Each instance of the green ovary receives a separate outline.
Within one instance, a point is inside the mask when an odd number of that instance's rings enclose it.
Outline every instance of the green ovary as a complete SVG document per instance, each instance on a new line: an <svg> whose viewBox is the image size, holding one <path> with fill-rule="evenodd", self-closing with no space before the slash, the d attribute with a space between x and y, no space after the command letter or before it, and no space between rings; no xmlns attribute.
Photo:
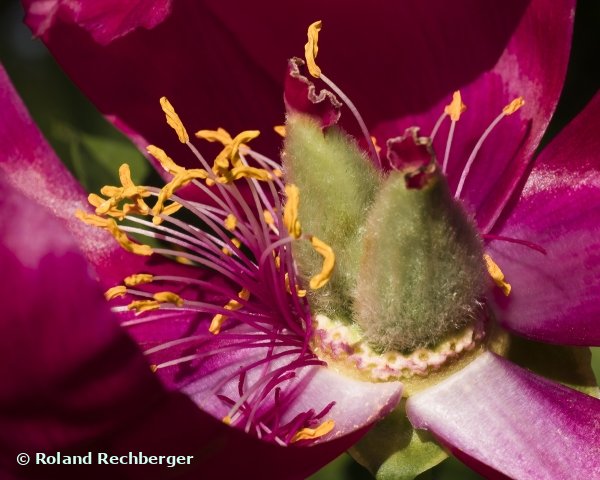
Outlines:
<svg viewBox="0 0 600 480"><path fill-rule="evenodd" d="M338 129L322 132L318 124L303 116L291 116L288 121L284 160L287 178L300 188L300 219L304 232L315 235L330 245L336 254L336 264L333 276L325 287L309 294L313 314L322 313L333 319L355 324L360 327L364 339L378 351L396 351L407 353L421 347L433 347L475 320L479 312L479 301L487 285L481 241L473 224L460 205L452 198L443 175L435 171L431 173L425 186L418 189L407 187L404 173L395 170L383 178L362 155L354 142ZM320 260L307 242L295 242L294 253L301 274L307 278L319 269Z"/></svg>

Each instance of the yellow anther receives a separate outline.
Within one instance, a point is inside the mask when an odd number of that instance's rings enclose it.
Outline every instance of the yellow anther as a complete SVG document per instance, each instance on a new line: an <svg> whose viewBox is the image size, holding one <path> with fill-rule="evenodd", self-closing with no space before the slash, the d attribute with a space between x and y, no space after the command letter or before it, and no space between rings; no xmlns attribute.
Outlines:
<svg viewBox="0 0 600 480"><path fill-rule="evenodd" d="M505 277L503 273L499 267L488 254L484 254L483 257L486 263L486 267L490 276L496 285L501 289L505 296L509 295L511 291L511 285L505 281Z"/></svg>
<svg viewBox="0 0 600 480"><path fill-rule="evenodd" d="M241 147L250 148L245 144L258 136L260 132L256 130L243 131L234 138L224 129L220 128L216 130L201 130L195 133L196 137L212 142L218 142L222 144L224 148L215 159L212 169L215 174L224 176L227 180L220 179L220 183L226 183L232 180L228 174L228 170L230 162L233 167L243 167L238 154ZM210 185L211 181L206 183Z"/></svg>
<svg viewBox="0 0 600 480"><path fill-rule="evenodd" d="M151 366L150 364L150 369L152 373L156 373L158 370L158 366L156 364L152 364Z"/></svg>
<svg viewBox="0 0 600 480"><path fill-rule="evenodd" d="M315 251L323 257L323 264L321 272L311 277L309 284L310 288L314 290L322 288L329 280L332 275L335 264L335 255L333 249L315 236L311 236L310 241Z"/></svg>
<svg viewBox="0 0 600 480"><path fill-rule="evenodd" d="M272 172L277 178L282 178L283 176L283 171L279 169L275 168Z"/></svg>
<svg viewBox="0 0 600 480"><path fill-rule="evenodd" d="M126 287L122 285L121 285L110 288L106 291L104 295L107 300L111 300L115 298L124 296L126 293Z"/></svg>
<svg viewBox="0 0 600 480"><path fill-rule="evenodd" d="M228 214L224 221L224 225L227 230L230 231L234 231L237 225L237 219L232 213Z"/></svg>
<svg viewBox="0 0 600 480"><path fill-rule="evenodd" d="M162 97L160 100L160 104L164 113L165 113L167 122L175 131L181 143L189 143L189 138L188 134L179 117L175 111L173 107L166 97Z"/></svg>
<svg viewBox="0 0 600 480"><path fill-rule="evenodd" d="M293 184L289 184L285 186L285 191L287 199L284 209L283 221L291 237L296 239L300 237L302 233L301 225L298 219L299 197L299 188Z"/></svg>
<svg viewBox="0 0 600 480"><path fill-rule="evenodd" d="M226 425L230 425L232 421L231 417L229 416L225 416L224 418L223 416L222 422Z"/></svg>
<svg viewBox="0 0 600 480"><path fill-rule="evenodd" d="M160 308L160 302L153 300L136 300L127 305L128 310L135 310L136 314L142 313L143 312L155 310Z"/></svg>
<svg viewBox="0 0 600 480"><path fill-rule="evenodd" d="M287 272L285 275L285 281L286 291L291 294L291 289L290 284L289 275ZM300 289L298 285L296 285L296 293L298 297L305 297L307 292L305 291L307 290Z"/></svg>
<svg viewBox="0 0 600 480"><path fill-rule="evenodd" d="M524 106L525 102L523 98L524 97L517 97L511 102L503 108L502 113L507 116L511 115Z"/></svg>
<svg viewBox="0 0 600 480"><path fill-rule="evenodd" d="M150 145L146 147L147 152L153 156L161 165L164 170L174 175L182 172L186 169L178 165L167 155L165 151L153 145Z"/></svg>
<svg viewBox="0 0 600 480"><path fill-rule="evenodd" d="M164 202L175 193L175 191L195 179L204 179L208 177L208 173L204 170L200 169L184 169L183 171L176 174L173 179L162 188L158 196L157 201L152 210L152 214L156 216L163 212L164 206Z"/></svg>
<svg viewBox="0 0 600 480"><path fill-rule="evenodd" d="M153 295L153 299L161 303L169 303L174 304L179 307L184 306L184 300L178 295L172 292L166 291L158 292Z"/></svg>
<svg viewBox="0 0 600 480"><path fill-rule="evenodd" d="M136 274L126 277L122 282L127 286L131 287L143 284L151 283L154 278L152 274Z"/></svg>
<svg viewBox="0 0 600 480"><path fill-rule="evenodd" d="M267 225L274 225L274 219L270 211L265 209L263 212L263 214L264 220Z"/></svg>
<svg viewBox="0 0 600 480"><path fill-rule="evenodd" d="M377 140L375 136L370 136L372 142L375 149L378 154L381 152L382 148L378 145Z"/></svg>
<svg viewBox="0 0 600 480"><path fill-rule="evenodd" d="M267 170L258 168L240 165L233 168L229 171L225 172L224 176L218 178L219 183L228 183L237 180L241 178L252 178L256 179L260 181L268 181L272 179L271 174Z"/></svg>
<svg viewBox="0 0 600 480"><path fill-rule="evenodd" d="M131 172L130 168L128 164L122 164L119 168L119 177L122 185L125 189L132 188L136 187L131 178Z"/></svg>
<svg viewBox="0 0 600 480"><path fill-rule="evenodd" d="M318 35L322 27L322 21L319 20L311 24L308 28L307 34L308 40L305 46L305 58L309 72L314 78L319 78L321 74L321 69L316 64L315 60L318 53Z"/></svg>
<svg viewBox="0 0 600 480"><path fill-rule="evenodd" d="M226 130L222 128L218 128L217 130L201 130L195 133L195 137L206 140L210 142L218 142L225 146L231 144L233 140L230 134Z"/></svg>
<svg viewBox="0 0 600 480"><path fill-rule="evenodd" d="M182 205L177 202L173 202L167 206L163 206L161 212L160 210L160 214L167 216L169 216L175 213L181 209ZM154 216L152 220L153 224L158 225L159 225L163 222L163 218L156 216Z"/></svg>
<svg viewBox="0 0 600 480"><path fill-rule="evenodd" d="M153 252L150 246L132 242L123 231L120 230L114 220L101 217L78 210L75 212L75 216L87 224L105 229L112 234L119 244L126 250L136 254L148 256L152 254Z"/></svg>
<svg viewBox="0 0 600 480"><path fill-rule="evenodd" d="M457 90L453 93L452 102L443 109L445 113L450 116L451 120L455 122L459 120L462 113L467 109L466 105L462 101L460 91Z"/></svg>
<svg viewBox="0 0 600 480"><path fill-rule="evenodd" d="M278 126L274 126L273 129L277 134L284 138L285 138L286 134L286 129L285 125L276 125Z"/></svg>
<svg viewBox="0 0 600 480"><path fill-rule="evenodd" d="M106 228L110 220L96 215L85 212L81 210L77 210L74 215L80 220L89 225L98 227L102 228Z"/></svg>
<svg viewBox="0 0 600 480"><path fill-rule="evenodd" d="M209 332L216 335L219 333L223 323L228 317L222 314L216 314L213 318L209 327ZM232 299L224 307L224 309L232 311L238 310L242 308L242 304L236 300ZM250 296L250 291L244 288L238 294L238 298L247 301Z"/></svg>
<svg viewBox="0 0 600 480"><path fill-rule="evenodd" d="M298 431L291 439L291 443L297 442L301 440L312 440L323 436L331 432L335 426L335 422L331 419L324 422L316 428L304 428Z"/></svg>
<svg viewBox="0 0 600 480"><path fill-rule="evenodd" d="M241 241L238 239L234 237L235 238L231 238L231 243L234 245L238 248L240 248L241 244ZM229 256L232 256L233 254L232 250L227 247L223 247L221 250L223 253Z"/></svg>

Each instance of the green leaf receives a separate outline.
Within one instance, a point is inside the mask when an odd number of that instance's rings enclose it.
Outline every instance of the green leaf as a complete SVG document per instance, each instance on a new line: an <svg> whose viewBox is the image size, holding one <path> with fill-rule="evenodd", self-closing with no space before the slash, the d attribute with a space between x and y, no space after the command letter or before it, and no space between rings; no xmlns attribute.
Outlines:
<svg viewBox="0 0 600 480"><path fill-rule="evenodd" d="M359 463L365 467L379 480L411 480L421 473L426 471L443 461L448 456L445 452L433 439L427 432L414 430L405 413L405 399L394 411L370 430L349 452L355 459Z"/></svg>
<svg viewBox="0 0 600 480"><path fill-rule="evenodd" d="M592 357L590 349L585 347L575 347L543 344L511 335L508 352L504 355L511 361L540 375L590 395L600 398L600 393L591 363Z"/></svg>
<svg viewBox="0 0 600 480"><path fill-rule="evenodd" d="M88 192L98 192L103 185L119 185L118 169L121 164L127 163L131 166L132 178L135 183L144 183L150 172L150 166L148 162L135 146L117 132L110 136L93 135L81 132L69 125L63 124L54 125L53 134L54 138L68 145L70 159L63 159L74 175Z"/></svg>

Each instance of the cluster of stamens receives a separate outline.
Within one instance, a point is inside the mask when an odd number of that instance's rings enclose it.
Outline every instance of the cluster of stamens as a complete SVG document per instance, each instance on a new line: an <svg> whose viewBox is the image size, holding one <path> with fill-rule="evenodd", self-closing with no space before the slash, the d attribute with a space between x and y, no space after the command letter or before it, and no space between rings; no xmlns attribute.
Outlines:
<svg viewBox="0 0 600 480"><path fill-rule="evenodd" d="M150 144L147 150L173 178L164 187L136 186L132 180L128 164L119 168L120 186L107 186L101 189L102 196L91 194L89 200L96 214L79 211L75 214L84 222L107 230L123 248L140 256L161 255L188 266L182 268L183 275L165 275L136 272L106 292L107 299L129 298L129 303L115 306L111 310L124 316L123 325L132 329L155 322L175 321L182 315L197 314L206 321L194 332L153 345L145 350L154 372L176 370L180 385L185 389L186 377L193 378L193 370L213 356L243 350L262 352L259 359L240 366L226 381L238 381L238 396L223 395L215 385L214 400L228 407L222 421L253 431L257 436L282 444L316 439L332 431L333 422L322 420L332 405L319 412L308 410L283 424L281 411L290 400L286 395L287 389L306 367L324 364L308 349L312 334L312 321L305 291L299 284L290 245L295 240L308 240L324 259L323 269L310 280L309 288L316 289L327 283L335 262L332 250L315 236L302 234L298 213L299 191L294 185L284 185L278 164L248 147L247 143L258 136L258 131L243 132L233 138L223 129L197 131L196 138L222 143L223 147L211 166L191 142L182 122L166 98L161 98L161 105L169 123L182 143L188 146L199 163L199 168L183 168L159 148ZM204 203L190 200L183 187L191 187L208 200ZM195 266L216 274L221 280L205 279ZM187 220L191 214L198 223Z"/></svg>

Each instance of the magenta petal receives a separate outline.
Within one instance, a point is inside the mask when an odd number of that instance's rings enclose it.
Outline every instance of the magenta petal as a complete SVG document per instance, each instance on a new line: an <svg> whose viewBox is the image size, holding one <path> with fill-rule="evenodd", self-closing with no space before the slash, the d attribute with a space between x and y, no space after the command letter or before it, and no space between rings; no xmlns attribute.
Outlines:
<svg viewBox="0 0 600 480"><path fill-rule="evenodd" d="M17 453L28 452L31 456L36 452L84 454L89 451L125 455L129 452L142 452L147 455L194 455L191 465L177 467L178 479L223 478L223 469L226 464L228 478L239 478L245 474L251 461L257 473L267 478L300 479L309 475L347 449L364 432L356 431L352 436L309 448L284 448L263 442L230 428L201 411L184 395L165 391L132 341L118 326L75 243L59 220L0 180L0 210L3 216L0 226L0 268L4 276L0 293L3 309L0 319L0 363L4 365L0 395L0 478L46 478L79 476L90 479L106 479L107 469L93 465L81 467L19 467L15 460ZM120 478L171 478L172 469L134 465L130 467L111 466L110 474Z"/></svg>
<svg viewBox="0 0 600 480"><path fill-rule="evenodd" d="M0 421L0 452L39 451L69 448L113 431L122 423L144 414L146 408L140 408L139 402L144 398L151 405L164 394L159 382L151 375L147 364L135 345L118 326L85 260L60 222L2 181L0 200L0 271L4 272L0 295L3 308L0 323L0 363L4 365L0 395L1 412Z"/></svg>
<svg viewBox="0 0 600 480"><path fill-rule="evenodd" d="M361 381L345 376L323 366L308 366L296 370L294 379L279 384L281 402L286 407L279 407L281 415L280 423L285 424L301 413L310 410L321 412L334 402L321 421L334 419L335 427L332 433L323 437L318 441L328 441L351 434L370 425L390 412L399 402L403 385L398 382L373 383ZM159 370L165 382L178 387L189 396L204 410L220 420L229 414L230 405L218 400L217 395L233 398L239 398L239 372L242 367L272 355L276 358L265 368L257 368L248 372L244 379L244 390L248 391L271 372L286 366L295 355L283 355L283 351L291 349L279 347L271 351L264 346L233 350L226 350L227 338L208 334L204 351L216 353L200 359L189 369L195 372L187 377L181 375L181 371L173 367ZM272 394L257 413L273 407ZM157 354L152 354L151 361L158 361ZM237 329L237 333L243 333L245 329Z"/></svg>
<svg viewBox="0 0 600 480"><path fill-rule="evenodd" d="M325 73L344 88L372 127L385 120L396 120L410 113L429 112L429 116L438 114L431 107L446 100L453 90L468 84L495 65L524 14L527 4L519 0L508 0L492 8L476 0L464 1L460 8L444 0L399 3L377 0L366 8L349 9L345 1L291 3L266 0L250 2L240 0L196 2L192 0L173 1L171 14L152 30L136 29L105 46L98 44L87 30L68 18L57 18L44 36L44 41L71 77L104 114L116 116L138 134L168 150L176 158L180 157L176 137L164 127L164 117L155 102L163 95L168 96L190 129L223 127L235 131L252 128L268 131L284 119L280 98L287 59L302 52L308 25L318 17L324 24L318 61ZM543 88L548 104L555 104L555 73L564 71L563 56L568 50L568 36L565 32L571 21L570 11L553 2L537 0L528 8L523 30L541 39L533 44L547 52L556 47L548 65L556 66L541 83L528 67L529 52L520 47L511 50L505 70L515 69ZM545 13L553 20L547 31L531 20ZM526 85L514 84L518 95L527 93ZM511 77L508 73L497 78L499 84ZM398 136L408 124L389 136ZM548 115L544 107L539 115ZM35 31L36 24L28 23ZM31 8L30 0L24 6Z"/></svg>
<svg viewBox="0 0 600 480"><path fill-rule="evenodd" d="M483 145L466 179L461 198L475 215L480 229L486 232L491 228L525 172L553 113L563 84L570 49L574 4L572 0L551 1L547 0L533 0L512 26L511 38L503 45L504 51L484 73L455 85L461 92L467 108L456 125L447 171L451 188L456 189L469 155L486 128L510 101L521 95L526 103L522 109L501 121ZM435 122L451 99L451 93L450 89L438 104L422 112L380 124L375 133L380 140L397 135L412 125L422 127L421 134L429 135ZM511 21L510 8L503 2L493 12L485 7L487 13L498 17L498 25L508 26ZM444 156L448 126L443 126L434 143L440 162ZM484 34L476 43L475 49L488 49L492 44ZM470 52L452 68L460 69L472 58ZM481 28L485 23L486 16L480 12L482 19L473 19ZM498 30L490 30L487 35L500 37ZM435 36L441 37L442 31Z"/></svg>
<svg viewBox="0 0 600 480"><path fill-rule="evenodd" d="M27 14L25 20L35 35L44 38L57 19L61 18L81 26L90 32L95 41L104 45L140 27L151 29L161 22L167 16L170 11L171 0L154 0L149 2L145 0L87 0L83 1L41 0L30 0L26 2Z"/></svg>
<svg viewBox="0 0 600 480"><path fill-rule="evenodd" d="M407 402L408 417L416 428L429 430L461 460L488 478L543 479L557 478L568 479L600 478L600 438L598 434L600 423L600 400L546 380L514 365L502 358L488 352L483 354L464 369L435 386L413 396Z"/></svg>
<svg viewBox="0 0 600 480"><path fill-rule="evenodd" d="M597 133L600 122L600 95L596 95L590 104L545 150L537 160L514 209L508 212L506 221L495 234L533 242L546 249L546 255L520 245L503 241L494 241L489 244L488 251L501 268L512 287L509 297L495 296L499 321L508 328L526 337L552 343L576 345L600 345L600 239L600 140Z"/></svg>

